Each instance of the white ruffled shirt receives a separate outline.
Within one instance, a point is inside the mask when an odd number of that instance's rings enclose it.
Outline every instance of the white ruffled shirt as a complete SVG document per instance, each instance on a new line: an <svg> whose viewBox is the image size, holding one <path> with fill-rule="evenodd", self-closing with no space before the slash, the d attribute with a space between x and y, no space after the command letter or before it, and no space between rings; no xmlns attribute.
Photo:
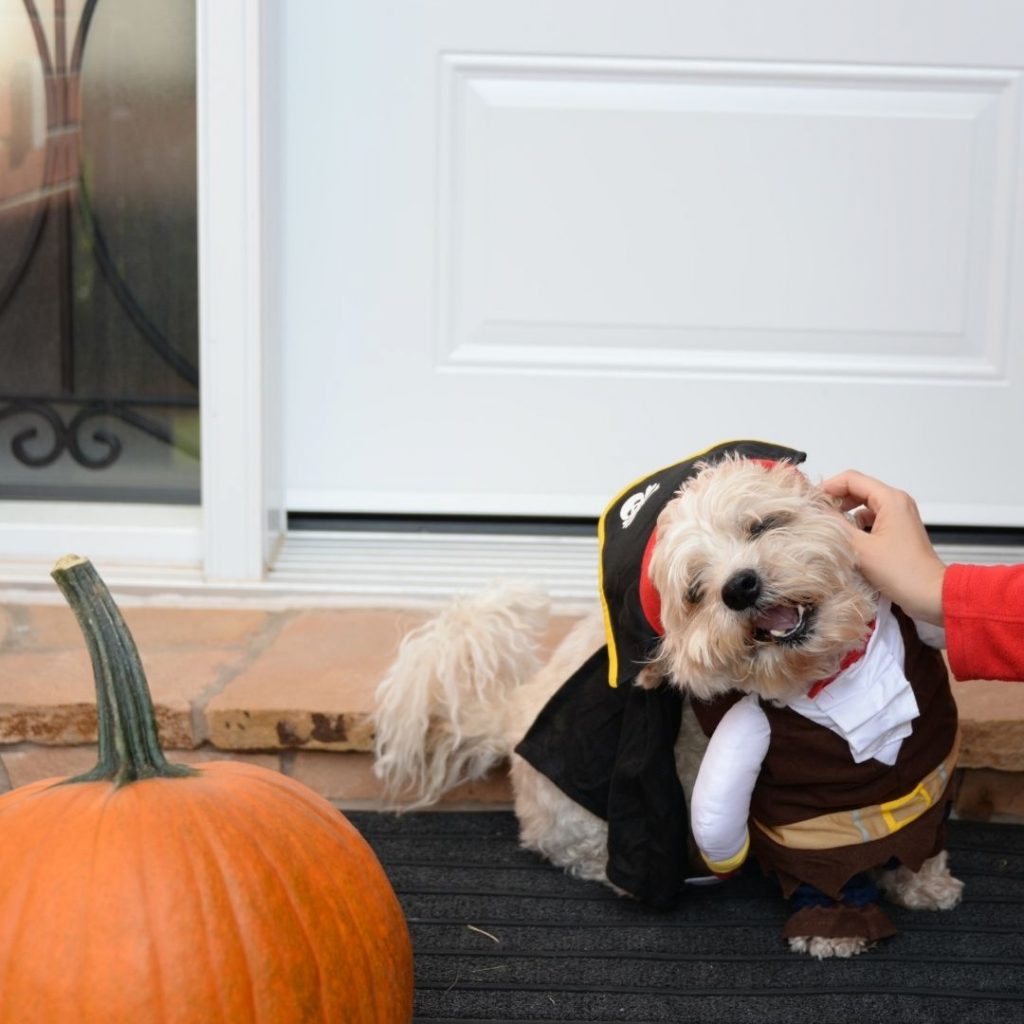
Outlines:
<svg viewBox="0 0 1024 1024"><path fill-rule="evenodd" d="M912 688L903 671L905 650L899 626L888 601L881 601L877 612L875 628L862 658L843 671L813 698L805 695L790 700L786 705L802 716L834 732L847 742L853 762L860 763L873 758L887 765L895 765L901 744L910 734L920 712ZM691 827L698 846L711 865L729 862L742 854L748 841L747 824L751 795L770 742L770 725L757 697L751 694L737 702L723 717L710 740L697 777L691 801Z"/></svg>
<svg viewBox="0 0 1024 1024"><path fill-rule="evenodd" d="M847 741L855 764L873 758L887 765L895 765L902 741L912 733L912 721L919 716L919 709L912 689L903 671L905 649L898 622L892 613L890 602L886 601L879 605L875 628L868 642L864 656L842 672L815 697L800 696L788 701L787 706L809 720L826 727Z"/></svg>

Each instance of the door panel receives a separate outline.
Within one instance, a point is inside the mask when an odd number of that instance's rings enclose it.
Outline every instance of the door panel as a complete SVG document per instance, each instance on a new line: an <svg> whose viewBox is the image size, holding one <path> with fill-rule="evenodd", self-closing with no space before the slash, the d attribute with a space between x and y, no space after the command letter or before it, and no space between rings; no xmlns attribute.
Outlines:
<svg viewBox="0 0 1024 1024"><path fill-rule="evenodd" d="M285 437L289 507L306 510L592 515L630 478L724 438L754 435L806 448L816 473L858 465L914 490L931 522L1024 525L1024 477L1003 469L1010 438L1024 436L1021 149L1024 12L991 4L980 27L977 4L836 3L810 9L801 4L548 3L525 13L519 4L434 3L397 13L354 0L288 5L284 14L283 327L287 360Z"/></svg>

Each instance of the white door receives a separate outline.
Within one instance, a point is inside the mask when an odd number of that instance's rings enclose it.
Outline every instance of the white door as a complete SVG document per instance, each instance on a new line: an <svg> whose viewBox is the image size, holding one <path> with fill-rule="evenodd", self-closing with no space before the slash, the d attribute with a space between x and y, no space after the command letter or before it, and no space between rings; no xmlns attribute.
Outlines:
<svg viewBox="0 0 1024 1024"><path fill-rule="evenodd" d="M817 474L857 465L913 490L931 522L1024 526L1024 201L1022 197L1024 5L952 0L917 3L890 0L654 2L463 0L391 4L370 0L307 0L281 5L282 127L280 214L284 232L281 326L284 337L287 501L293 510L593 515L631 478L723 439L754 436L806 449Z"/></svg>

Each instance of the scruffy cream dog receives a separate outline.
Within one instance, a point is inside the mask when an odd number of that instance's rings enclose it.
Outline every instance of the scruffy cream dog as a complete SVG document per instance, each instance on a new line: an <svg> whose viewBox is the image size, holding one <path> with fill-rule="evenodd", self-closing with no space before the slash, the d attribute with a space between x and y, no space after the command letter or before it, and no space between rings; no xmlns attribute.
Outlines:
<svg viewBox="0 0 1024 1024"><path fill-rule="evenodd" d="M792 949L820 957L853 955L894 930L877 904L878 888L897 904L921 910L955 907L963 885L947 869L942 832L959 733L942 657L920 641L912 623L873 592L856 570L852 551L830 499L795 467L803 454L757 442L730 442L644 479L616 497L602 519L602 612L581 621L544 666L537 663L537 644L547 622L547 601L534 591L504 587L455 603L405 639L396 662L377 690L377 771L396 801L419 807L509 757L522 843L578 877L600 880L656 903L679 892L685 870L685 783L694 839L710 869L728 876L752 851L764 870L776 877L795 908L784 932Z"/></svg>

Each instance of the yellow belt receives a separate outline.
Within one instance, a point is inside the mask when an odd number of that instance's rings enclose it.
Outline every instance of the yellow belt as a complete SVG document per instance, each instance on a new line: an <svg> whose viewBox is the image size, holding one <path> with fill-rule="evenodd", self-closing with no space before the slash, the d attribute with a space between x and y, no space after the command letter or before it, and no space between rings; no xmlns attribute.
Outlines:
<svg viewBox="0 0 1024 1024"><path fill-rule="evenodd" d="M815 850L826 849L881 839L898 831L921 816L939 800L948 786L955 766L960 744L960 732L958 728L950 754L908 794L881 804L851 811L830 813L791 824L773 827L753 819L758 829L778 844L795 849Z"/></svg>

